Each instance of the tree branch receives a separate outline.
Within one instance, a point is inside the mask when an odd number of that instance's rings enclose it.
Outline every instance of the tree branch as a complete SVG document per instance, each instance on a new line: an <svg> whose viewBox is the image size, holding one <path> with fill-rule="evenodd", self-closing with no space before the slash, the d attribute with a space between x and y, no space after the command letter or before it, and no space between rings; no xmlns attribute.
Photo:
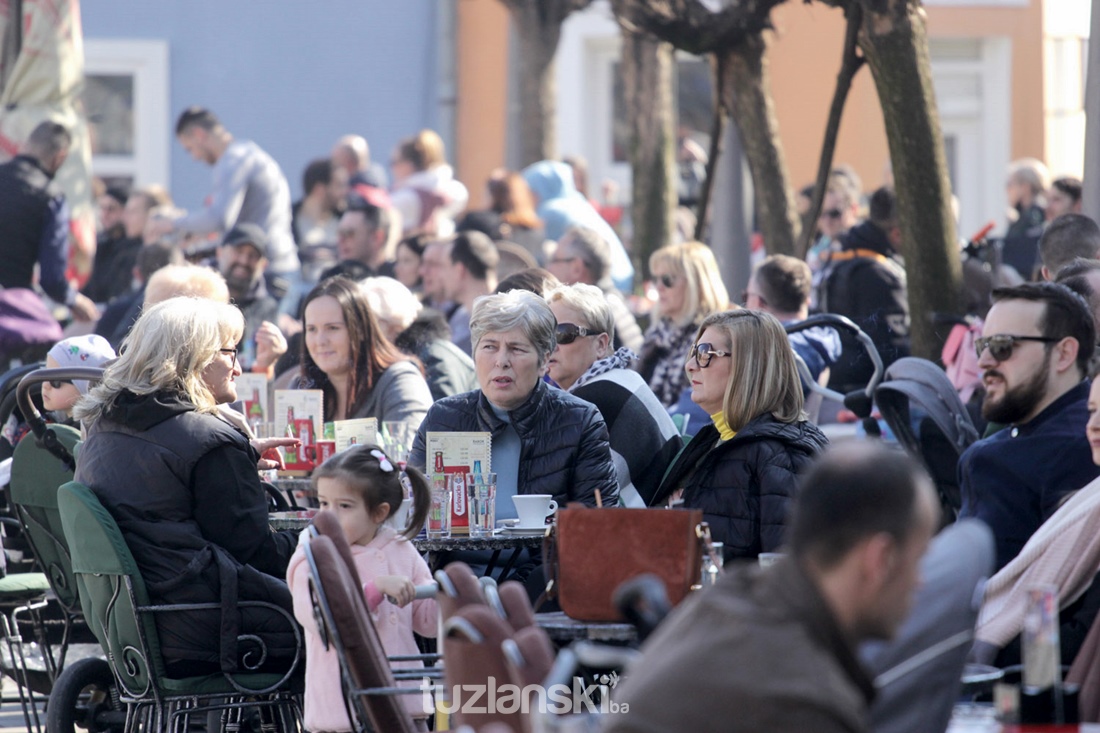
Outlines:
<svg viewBox="0 0 1100 733"><path fill-rule="evenodd" d="M698 55L713 53L742 41L746 35L757 33L772 28L769 18L770 10L787 0L736 0L715 14L698 0L611 0L615 15L639 31L648 33L663 41L669 42L676 48Z"/></svg>
<svg viewBox="0 0 1100 733"><path fill-rule="evenodd" d="M831 170L843 110L854 76L864 64L865 60L859 52L857 43L859 30L862 23L862 7L857 3L852 3L846 10L846 29L842 55L842 61L831 105L820 156L812 201L798 245L798 256L804 256L809 249L821 210L828 180Z"/></svg>

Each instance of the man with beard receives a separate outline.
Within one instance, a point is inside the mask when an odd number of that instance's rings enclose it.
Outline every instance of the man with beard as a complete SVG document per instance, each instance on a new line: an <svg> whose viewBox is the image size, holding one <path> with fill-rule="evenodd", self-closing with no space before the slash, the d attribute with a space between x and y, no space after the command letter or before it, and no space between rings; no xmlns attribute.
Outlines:
<svg viewBox="0 0 1100 733"><path fill-rule="evenodd" d="M243 223L230 230L217 250L218 269L226 282L232 302L242 311L245 321L244 333L239 348L239 359L244 368L263 373L267 372L287 349L286 339L274 323L277 317L278 303L268 292L265 282L268 241L263 231L255 224Z"/></svg>
<svg viewBox="0 0 1100 733"><path fill-rule="evenodd" d="M963 516L975 517L988 523L995 537L998 570L1014 558L1038 527L1053 513L1067 494L1080 489L1098 475L1085 433L1089 384L1086 378L1088 360L1093 354L1096 333L1091 314L1083 298L1061 285L1037 282L993 291L994 303L983 326L983 336L975 341L986 392L981 412L988 421L1004 424L1005 428L971 446L960 459L959 470Z"/></svg>

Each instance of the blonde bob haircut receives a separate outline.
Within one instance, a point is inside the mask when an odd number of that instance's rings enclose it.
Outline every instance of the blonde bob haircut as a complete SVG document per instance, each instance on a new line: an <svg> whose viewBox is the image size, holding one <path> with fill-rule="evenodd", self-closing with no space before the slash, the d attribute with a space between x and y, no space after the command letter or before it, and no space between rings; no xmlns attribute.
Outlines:
<svg viewBox="0 0 1100 733"><path fill-rule="evenodd" d="M778 421L792 423L805 420L803 393L793 352L784 328L775 317L765 312L748 309L739 309L711 315L701 323L695 340L697 344L706 328L724 332L728 343L714 343L715 349L732 351L731 368L723 399L723 411L730 428L739 432L754 418L769 412Z"/></svg>
<svg viewBox="0 0 1100 733"><path fill-rule="evenodd" d="M92 424L102 418L123 390L143 396L161 391L175 392L194 405L198 412L213 414L217 412L217 401L203 379L203 371L228 344L237 344L243 335L244 319L239 308L203 298L176 297L146 308L120 347L121 356L106 368L101 382L76 404L73 413L77 419Z"/></svg>
<svg viewBox="0 0 1100 733"><path fill-rule="evenodd" d="M572 285L562 285L552 288L544 296L547 303L552 304L559 301L578 312L585 321L581 326L599 333L606 333L609 338L609 343L614 341L614 320L606 296L601 289L593 285L577 283Z"/></svg>
<svg viewBox="0 0 1100 733"><path fill-rule="evenodd" d="M730 308L728 292L722 280L716 260L710 247L696 240L682 243L667 245L655 251L649 261L650 272L660 268L676 278L682 277L686 279L685 310L676 320L677 325L684 326L700 322L711 314ZM662 315L657 307L657 318Z"/></svg>

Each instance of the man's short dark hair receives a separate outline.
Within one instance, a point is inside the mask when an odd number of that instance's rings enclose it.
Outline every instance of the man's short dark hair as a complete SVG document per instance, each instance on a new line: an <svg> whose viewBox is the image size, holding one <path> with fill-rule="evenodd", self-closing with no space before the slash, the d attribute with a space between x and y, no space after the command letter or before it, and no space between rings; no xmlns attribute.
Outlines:
<svg viewBox="0 0 1100 733"><path fill-rule="evenodd" d="M199 106L191 106L184 110L179 117L176 126L176 133L177 137L181 135L189 129L193 127L198 127L208 131L214 130L221 127L221 123L214 113L207 109Z"/></svg>
<svg viewBox="0 0 1100 733"><path fill-rule="evenodd" d="M553 274L541 267L534 267L521 270L500 281L495 291L497 294L509 292L513 290L526 290L542 296L549 290L562 284Z"/></svg>
<svg viewBox="0 0 1100 733"><path fill-rule="evenodd" d="M471 230L459 233L454 237L451 249L451 262L464 265L473 277L478 280L486 280L489 271L495 272L499 261L499 253L495 245L489 237L480 232Z"/></svg>
<svg viewBox="0 0 1100 733"><path fill-rule="evenodd" d="M391 223L391 215L390 210L374 205L358 194L353 191L348 197L345 212L357 212L362 213L371 232L382 230L388 233Z"/></svg>
<svg viewBox="0 0 1100 733"><path fill-rule="evenodd" d="M40 159L47 160L51 159L60 152L68 150L72 143L72 137L70 131L62 124L50 121L44 121L35 127L26 141L26 149Z"/></svg>
<svg viewBox="0 0 1100 733"><path fill-rule="evenodd" d="M1053 180L1051 187L1057 189L1064 194L1070 197L1075 205L1080 202L1082 195L1082 181L1076 177L1066 176Z"/></svg>
<svg viewBox="0 0 1100 733"><path fill-rule="evenodd" d="M1040 256L1043 264L1052 275L1058 273L1061 268L1077 257L1095 259L1100 253L1100 228L1094 220L1087 216L1073 213L1067 213L1051 221L1041 236L1039 244Z"/></svg>
<svg viewBox="0 0 1100 733"><path fill-rule="evenodd" d="M155 242L142 246L138 251L135 264L141 275L142 281L147 283L149 279L155 272L164 267L170 265L182 264L184 260L183 254L178 247L166 242Z"/></svg>
<svg viewBox="0 0 1100 733"><path fill-rule="evenodd" d="M563 237L569 237L570 245L575 253L581 260L590 273L595 283L600 283L609 277L611 262L610 245L597 231L583 227L575 227L568 230Z"/></svg>
<svg viewBox="0 0 1100 733"><path fill-rule="evenodd" d="M1079 345L1076 363L1082 377L1087 373L1089 360L1093 355L1096 339L1096 329L1091 312L1084 298L1062 284L1047 282L1034 282L1006 288L999 288L992 291L992 300L994 304L1003 300L1023 300L1042 303L1046 305L1039 323L1042 336L1059 340L1068 337L1074 338ZM1048 349L1053 345L1045 344Z"/></svg>
<svg viewBox="0 0 1100 733"><path fill-rule="evenodd" d="M356 281L360 281L375 275L374 271L367 265L357 260L344 260L323 271L319 278L319 282L327 280L333 277L341 276Z"/></svg>
<svg viewBox="0 0 1100 733"><path fill-rule="evenodd" d="M317 185L327 186L331 183L333 175L333 165L330 159L326 158L320 158L309 163L305 169L303 175L303 193L308 196Z"/></svg>
<svg viewBox="0 0 1100 733"><path fill-rule="evenodd" d="M1054 282L1063 285L1084 298L1094 311L1100 303L1100 294L1094 290L1087 274L1093 271L1100 271L1100 260L1077 257L1069 264L1061 268L1058 272Z"/></svg>
<svg viewBox="0 0 1100 733"><path fill-rule="evenodd" d="M922 484L931 487L931 479L917 460L900 450L875 443L855 442L832 447L820 456L800 480L800 489L792 509L787 538L792 554L800 560L809 560L823 569L833 568L860 542L876 534L886 533L901 545L906 542L914 528L918 511L918 493Z"/></svg>
<svg viewBox="0 0 1100 733"><path fill-rule="evenodd" d="M881 229L888 230L897 225L897 205L896 194L892 188L884 186L876 190L871 196L869 202L869 220Z"/></svg>
<svg viewBox="0 0 1100 733"><path fill-rule="evenodd" d="M758 266L753 277L765 301L771 308L783 313L796 313L809 301L812 284L812 273L807 263L800 259L785 255L770 255Z"/></svg>

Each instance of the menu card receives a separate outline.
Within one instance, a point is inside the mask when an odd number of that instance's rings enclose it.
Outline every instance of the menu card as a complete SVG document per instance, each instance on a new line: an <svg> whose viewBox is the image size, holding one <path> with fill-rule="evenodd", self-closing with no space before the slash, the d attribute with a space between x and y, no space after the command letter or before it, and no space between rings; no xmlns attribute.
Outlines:
<svg viewBox="0 0 1100 733"><path fill-rule="evenodd" d="M316 444L317 436L322 435L323 411L323 394L321 390L275 390L274 413L275 434L279 436L298 437L303 446ZM314 467L304 450L287 447L285 451L285 463L287 471L310 471Z"/></svg>
<svg viewBox="0 0 1100 733"><path fill-rule="evenodd" d="M333 422L336 447L336 451L340 452L354 445L369 445L378 443L378 422L376 418L360 418L358 419L341 420Z"/></svg>
<svg viewBox="0 0 1100 733"><path fill-rule="evenodd" d="M243 403L243 411L247 421L254 433L257 433L257 426L267 422L273 422L269 396L269 381L266 375L255 373L244 373L234 378L236 386L238 397Z"/></svg>
<svg viewBox="0 0 1100 733"><path fill-rule="evenodd" d="M427 472L433 483L440 480L445 481L448 475L454 475L454 489L452 499L451 533L460 535L469 533L469 520L464 479L466 474L478 470L484 473L491 472L491 432L449 432L427 431L426 436L426 454Z"/></svg>

